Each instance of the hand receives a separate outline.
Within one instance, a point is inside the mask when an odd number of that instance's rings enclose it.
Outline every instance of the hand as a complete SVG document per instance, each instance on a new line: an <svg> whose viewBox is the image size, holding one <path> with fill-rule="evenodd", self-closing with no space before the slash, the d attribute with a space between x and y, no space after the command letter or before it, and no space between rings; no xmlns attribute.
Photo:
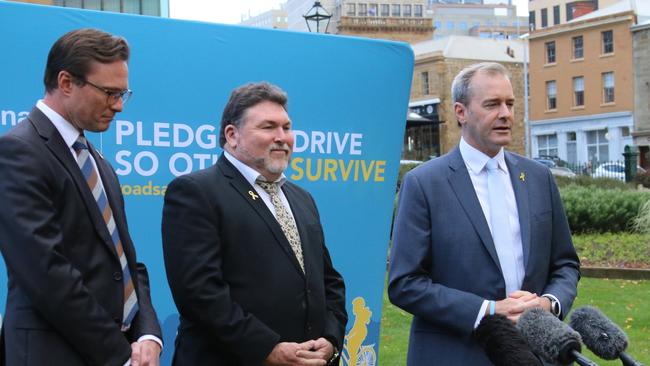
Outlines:
<svg viewBox="0 0 650 366"><path fill-rule="evenodd" d="M297 356L302 358L309 359L324 360L326 365L334 353L334 346L326 339L321 337L314 341L309 342L314 342L312 349L308 350L300 350L297 352Z"/></svg>
<svg viewBox="0 0 650 366"><path fill-rule="evenodd" d="M306 351L312 353L315 348L316 341L311 340L306 342L298 344L299 343L282 342L277 344L273 349L264 362L264 366L322 366L326 365L326 361L319 359L312 359L300 357L298 356L298 352Z"/></svg>
<svg viewBox="0 0 650 366"><path fill-rule="evenodd" d="M523 312L528 309L542 306L540 299L536 294L525 291L516 291L511 293L508 298L496 302L495 312L507 316L512 322L516 323Z"/></svg>
<svg viewBox="0 0 650 366"><path fill-rule="evenodd" d="M159 358L161 352L161 348L159 344L154 341L150 340L144 340L140 342L135 342L131 344L132 351L131 356L131 366L159 366L160 363Z"/></svg>

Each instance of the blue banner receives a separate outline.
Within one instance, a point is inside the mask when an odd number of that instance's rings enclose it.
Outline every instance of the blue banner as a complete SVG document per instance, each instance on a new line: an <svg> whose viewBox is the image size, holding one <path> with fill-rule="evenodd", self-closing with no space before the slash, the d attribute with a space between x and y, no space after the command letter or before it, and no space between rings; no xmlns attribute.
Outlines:
<svg viewBox="0 0 650 366"><path fill-rule="evenodd" d="M343 364L356 365L363 359L369 366L377 363L382 299L391 219L413 66L413 53L407 44L366 39L253 28L6 2L0 0L0 64L4 73L0 94L0 135L21 121L44 94L43 74L48 51L55 40L69 30L85 27L95 27L124 37L130 42L129 83L135 94L106 132L88 137L111 163L120 177L131 232L140 260L147 265L151 277L153 302L163 327L165 346L163 365L170 364L178 317L167 283L163 262L160 229L163 198L166 186L174 177L212 165L221 152L218 141L220 115L232 89L250 81L268 81L283 88L289 95L289 110L296 136L293 158L286 176L313 194L320 211L326 239L335 266L345 278L350 319ZM0 267L0 303L6 301L6 271Z"/></svg>

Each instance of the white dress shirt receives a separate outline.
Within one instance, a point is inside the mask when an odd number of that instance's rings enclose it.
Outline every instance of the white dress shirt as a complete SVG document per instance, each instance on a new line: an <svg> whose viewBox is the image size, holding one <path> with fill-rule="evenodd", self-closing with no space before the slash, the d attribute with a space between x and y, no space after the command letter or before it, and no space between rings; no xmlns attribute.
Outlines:
<svg viewBox="0 0 650 366"><path fill-rule="evenodd" d="M508 169L505 160L503 147L502 147L494 158L498 163L500 173L506 193L504 200L508 214L510 241L513 245L516 268L502 268L502 272L511 271L515 273L519 287L520 289L525 274L522 243L518 211L515 197ZM492 233L488 193L486 164L491 158L482 152L471 146L461 137L459 148L464 162L466 166L486 220ZM475 328L479 324L484 314L489 303L489 300L484 300L475 323Z"/></svg>

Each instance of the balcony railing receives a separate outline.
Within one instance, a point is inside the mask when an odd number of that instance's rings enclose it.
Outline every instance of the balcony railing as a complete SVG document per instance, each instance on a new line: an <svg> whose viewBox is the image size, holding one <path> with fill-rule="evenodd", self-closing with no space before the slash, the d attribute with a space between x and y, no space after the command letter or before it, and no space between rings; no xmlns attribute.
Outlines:
<svg viewBox="0 0 650 366"><path fill-rule="evenodd" d="M416 18L394 17L353 17L343 16L338 21L338 30L350 29L373 28L398 29L406 29L420 31L433 30L433 25L432 18Z"/></svg>

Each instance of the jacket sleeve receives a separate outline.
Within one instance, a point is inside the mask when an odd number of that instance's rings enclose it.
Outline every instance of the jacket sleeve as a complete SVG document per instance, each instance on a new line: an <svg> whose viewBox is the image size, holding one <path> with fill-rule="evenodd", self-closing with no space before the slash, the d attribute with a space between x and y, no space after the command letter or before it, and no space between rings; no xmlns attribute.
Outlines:
<svg viewBox="0 0 650 366"><path fill-rule="evenodd" d="M434 230L431 226L431 209L428 205L422 186L415 175L407 172L401 187L395 219L390 259L388 294L391 302L406 311L431 323L468 337L474 329L474 323L484 299L475 294L448 287L432 280L429 269L432 261L432 243L436 240Z"/></svg>

